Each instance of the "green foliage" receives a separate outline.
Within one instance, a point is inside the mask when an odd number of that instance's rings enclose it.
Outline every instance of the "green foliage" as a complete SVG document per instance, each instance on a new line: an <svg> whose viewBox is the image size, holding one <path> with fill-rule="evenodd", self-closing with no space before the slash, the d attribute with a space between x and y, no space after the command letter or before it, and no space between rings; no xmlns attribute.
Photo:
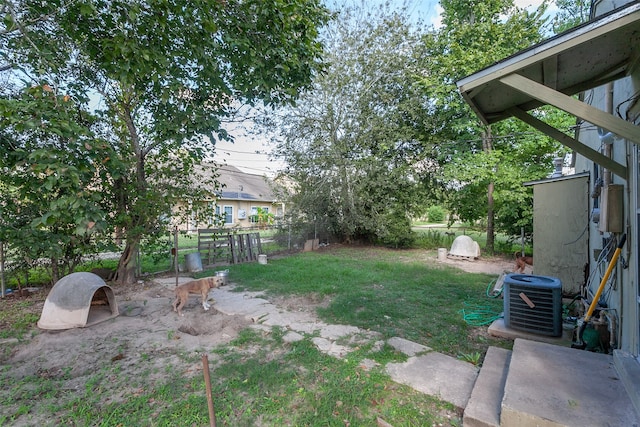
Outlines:
<svg viewBox="0 0 640 427"><path fill-rule="evenodd" d="M415 247L423 249L435 249L445 247L450 247L450 246L454 239L452 235L446 235L444 231L428 229L426 231L420 230L422 231L416 233Z"/></svg>
<svg viewBox="0 0 640 427"><path fill-rule="evenodd" d="M292 103L323 67L317 29L329 19L329 12L319 1L235 0L212 2L204 0L146 1L77 1L70 7L60 0L45 2L27 0L9 3L1 12L2 18L0 70L9 71L15 82L30 80L47 83L39 86L44 99L54 99L58 107L73 99L69 117L55 116L60 109L49 110L39 101L36 114L21 116L25 103L7 101L3 116L13 122L1 140L3 146L30 137L42 156L30 162L43 167L21 172L47 176L42 186L30 188L50 191L65 187L67 176L73 184L99 200L75 197L57 197L39 213L22 211L26 222L49 227L63 224L84 231L88 224L97 223L126 244L118 270L120 282L130 283L135 279L136 253L143 239L161 238L166 224L160 219L181 214L171 210L180 202L211 200L216 189L214 173L196 173L196 168L213 150L216 139L230 139L221 123L236 114L240 103L275 105ZM36 140L31 134L42 129L50 135L65 137L65 142L53 153L49 141ZM96 116L93 134L84 131L89 110ZM68 164L73 159L87 164L80 177ZM98 185L84 185L89 177L97 179ZM12 99L11 92L1 92L4 101ZM59 218L64 211L75 218ZM85 140L100 140L87 147ZM56 237L37 239L56 242ZM57 172L51 164L62 165Z"/></svg>
<svg viewBox="0 0 640 427"><path fill-rule="evenodd" d="M436 205L432 205L434 206L430 206L427 210L427 215L428 221L433 223L438 222L443 222L446 218L446 211L442 206Z"/></svg>
<svg viewBox="0 0 640 427"><path fill-rule="evenodd" d="M257 224L259 228L265 228L274 224L275 220L275 215L266 209L261 207L257 207L254 215L252 215L252 220Z"/></svg>
<svg viewBox="0 0 640 427"><path fill-rule="evenodd" d="M464 354L463 354L459 357L460 359L478 366L480 365L480 361L482 357L482 354L478 352L474 352L476 353Z"/></svg>
<svg viewBox="0 0 640 427"><path fill-rule="evenodd" d="M553 23L553 30L555 34L568 30L589 20L592 1L582 0L554 0L555 6L559 9L554 18Z"/></svg>
<svg viewBox="0 0 640 427"><path fill-rule="evenodd" d="M547 5L543 4L532 14L514 6L511 0L473 1L448 0L443 2L443 27L425 38L430 60L428 73L422 81L426 92L432 94L434 101L434 112L442 123L448 123L437 132L441 139L452 142L442 144L438 159L443 165L440 178L449 190L443 201L454 218L466 222L476 222L484 217L488 235L488 250L492 252L495 232L520 233L520 227L525 226L530 232L532 220L532 198L531 189L521 187L523 182L543 178L551 172L553 158L565 153L558 142L535 132L519 121L509 120L486 126L481 123L458 94L456 81L541 40L545 21L544 12ZM559 129L568 129L568 115L548 109L534 112Z"/></svg>
<svg viewBox="0 0 640 427"><path fill-rule="evenodd" d="M396 248L407 248L412 247L415 241L415 235L411 229L411 220L402 212L389 212L384 218L382 224L384 228L378 231L377 236L381 244L387 247Z"/></svg>
<svg viewBox="0 0 640 427"><path fill-rule="evenodd" d="M24 89L0 100L0 162L3 172L0 176L0 203L3 213L0 223L0 241L7 242L8 258L14 260L12 270L26 271L38 265L38 260L47 259L50 273L54 280L72 271L84 255L95 253L101 249L100 241L106 228L105 213L100 203L101 195L96 189L100 186L99 175L105 169L104 162L112 154L106 144L94 135L95 118L79 109L78 104L68 96L56 94L53 88L45 83Z"/></svg>
<svg viewBox="0 0 640 427"><path fill-rule="evenodd" d="M303 95L294 108L283 110L270 124L281 133L276 152L288 163L287 175L295 184L287 206L296 223L313 224L312 230L300 227L302 234L311 232L342 241L380 242L393 246L406 246L411 240L408 216L418 210L428 191L421 169L415 166L430 156L432 145L424 141L430 130L429 101L414 83L415 77L425 69L419 30L410 24L405 11L392 12L386 5L374 10L365 8L364 2L362 8L343 7L323 35L328 65L325 73L317 76L312 89Z"/></svg>

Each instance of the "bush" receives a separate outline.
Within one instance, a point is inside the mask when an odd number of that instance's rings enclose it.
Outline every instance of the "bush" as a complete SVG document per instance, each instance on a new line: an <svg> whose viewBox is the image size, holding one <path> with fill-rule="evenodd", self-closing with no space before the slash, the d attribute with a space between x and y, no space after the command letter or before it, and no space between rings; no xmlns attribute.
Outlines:
<svg viewBox="0 0 640 427"><path fill-rule="evenodd" d="M414 247L422 249L435 249L443 247L449 247L453 241L453 237L449 236L438 230L428 230L425 232L419 232L415 242Z"/></svg>
<svg viewBox="0 0 640 427"><path fill-rule="evenodd" d="M378 232L376 237L377 241L387 247L394 248L411 248L415 241L416 235L411 229L411 224L410 220L407 216L395 213L390 213L385 216L385 227Z"/></svg>
<svg viewBox="0 0 640 427"><path fill-rule="evenodd" d="M430 206L427 210L427 215L429 222L442 222L445 220L446 216L446 212L444 208L438 205Z"/></svg>

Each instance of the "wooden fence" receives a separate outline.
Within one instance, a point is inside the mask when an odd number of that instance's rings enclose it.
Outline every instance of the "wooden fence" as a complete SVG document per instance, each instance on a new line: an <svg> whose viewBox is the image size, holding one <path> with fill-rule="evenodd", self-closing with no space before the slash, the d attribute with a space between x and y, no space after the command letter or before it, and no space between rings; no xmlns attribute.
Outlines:
<svg viewBox="0 0 640 427"><path fill-rule="evenodd" d="M260 237L260 233L230 233L226 231L217 229L198 229L198 248L202 261L203 266L212 266L218 264L233 264L252 261L256 261L262 252Z"/></svg>

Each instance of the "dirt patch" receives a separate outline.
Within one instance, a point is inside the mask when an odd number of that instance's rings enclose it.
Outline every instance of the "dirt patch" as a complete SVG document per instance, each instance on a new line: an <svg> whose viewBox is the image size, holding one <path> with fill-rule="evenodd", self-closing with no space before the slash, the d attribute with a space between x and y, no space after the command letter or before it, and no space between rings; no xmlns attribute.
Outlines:
<svg viewBox="0 0 640 427"><path fill-rule="evenodd" d="M63 370L71 377L79 377L99 370L102 365L119 361L124 370L135 366L135 361L153 359L157 361L165 349L179 349L184 352L198 351L229 342L251 322L243 316L231 316L220 314L214 309L204 312L197 296L192 297L183 311L184 316L180 317L172 311L171 303L174 297L171 289L151 281L132 286L125 290L114 288L121 316L86 328L80 328L58 331L39 331L28 341L17 346L8 362L12 367L13 374L17 377L37 375L41 372L57 372Z"/></svg>
<svg viewBox="0 0 640 427"><path fill-rule="evenodd" d="M322 297L316 294L307 294L309 295L289 296L271 296L268 298L271 303L286 311L297 312L304 312L315 316L316 310L318 308L327 308L332 300L328 296Z"/></svg>
<svg viewBox="0 0 640 427"><path fill-rule="evenodd" d="M477 258L468 258L448 256L443 260L438 259L437 251L412 250L407 252L407 255L400 255L397 260L409 262L421 261L433 265L448 265L470 273L482 273L486 274L499 275L503 273L512 273L516 267L514 258L507 256L498 256L482 255ZM525 274L532 274L533 270L528 264L525 270Z"/></svg>
<svg viewBox="0 0 640 427"><path fill-rule="evenodd" d="M470 273L479 273L494 274L498 275L506 272L511 274L514 270L515 266L515 261L504 257L483 257L476 259L464 259L448 257L446 260L437 262L455 267ZM531 274L532 270L528 265L525 274Z"/></svg>

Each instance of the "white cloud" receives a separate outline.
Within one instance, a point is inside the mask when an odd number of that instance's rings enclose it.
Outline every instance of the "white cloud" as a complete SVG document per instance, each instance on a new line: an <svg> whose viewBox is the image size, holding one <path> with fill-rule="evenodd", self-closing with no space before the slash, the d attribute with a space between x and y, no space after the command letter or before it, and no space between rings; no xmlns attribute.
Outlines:
<svg viewBox="0 0 640 427"><path fill-rule="evenodd" d="M533 11L543 3L543 0L515 0L514 5L520 8L524 8L531 12ZM435 15L432 16L429 22L436 30L442 27L442 17L443 9L439 2L435 6ZM557 10L556 4L552 1L548 6L547 10L547 14L553 15Z"/></svg>
<svg viewBox="0 0 640 427"><path fill-rule="evenodd" d="M544 2L541 0L515 0L514 3L517 7L521 8L525 8L530 11L534 10ZM557 7L553 1L547 6L547 13L553 13L557 11Z"/></svg>
<svg viewBox="0 0 640 427"><path fill-rule="evenodd" d="M435 29L438 29L442 27L442 14L444 10L439 3L436 6L436 15L431 21L431 26L432 24Z"/></svg>

